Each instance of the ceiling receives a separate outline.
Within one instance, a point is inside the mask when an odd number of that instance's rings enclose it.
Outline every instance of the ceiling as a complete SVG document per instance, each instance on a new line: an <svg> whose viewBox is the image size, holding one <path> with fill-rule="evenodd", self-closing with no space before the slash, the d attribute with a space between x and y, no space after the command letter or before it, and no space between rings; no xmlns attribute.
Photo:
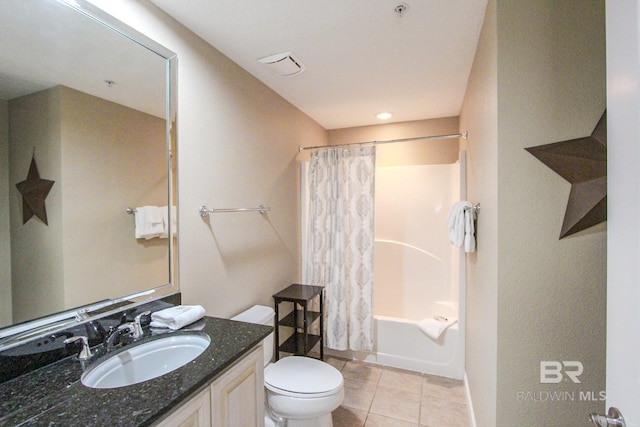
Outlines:
<svg viewBox="0 0 640 427"><path fill-rule="evenodd" d="M394 116L385 123L455 116L459 115L488 0L257 0L150 0L155 4L327 129L333 129L383 123L374 116L377 112L390 111ZM287 51L292 51L307 70L293 77L276 76L262 66L257 59ZM395 10L400 3L407 6L401 17Z"/></svg>

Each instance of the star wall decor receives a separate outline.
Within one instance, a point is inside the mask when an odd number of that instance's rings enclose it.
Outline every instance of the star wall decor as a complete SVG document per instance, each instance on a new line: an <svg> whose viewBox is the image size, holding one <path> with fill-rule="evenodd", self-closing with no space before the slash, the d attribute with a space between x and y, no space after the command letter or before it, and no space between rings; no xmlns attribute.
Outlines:
<svg viewBox="0 0 640 427"><path fill-rule="evenodd" d="M23 225L35 215L48 225L47 215L46 211L45 200L53 185L54 181L42 179L40 177L34 157L32 157L31 165L28 172L27 179L16 184L17 189L21 193L23 201Z"/></svg>
<svg viewBox="0 0 640 427"><path fill-rule="evenodd" d="M560 235L560 239L606 221L607 177L607 158L606 154L607 138L606 110L591 135L586 137L533 147L524 148L571 184L571 189Z"/></svg>

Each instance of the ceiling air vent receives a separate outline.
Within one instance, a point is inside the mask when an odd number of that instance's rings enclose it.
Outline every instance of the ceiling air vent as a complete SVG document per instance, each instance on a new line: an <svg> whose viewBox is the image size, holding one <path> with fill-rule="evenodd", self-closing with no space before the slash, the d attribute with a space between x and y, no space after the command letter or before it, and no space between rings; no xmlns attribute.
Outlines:
<svg viewBox="0 0 640 427"><path fill-rule="evenodd" d="M274 74L281 77L291 77L300 74L306 70L306 67L296 58L292 52L285 52L258 59L258 60L264 67Z"/></svg>

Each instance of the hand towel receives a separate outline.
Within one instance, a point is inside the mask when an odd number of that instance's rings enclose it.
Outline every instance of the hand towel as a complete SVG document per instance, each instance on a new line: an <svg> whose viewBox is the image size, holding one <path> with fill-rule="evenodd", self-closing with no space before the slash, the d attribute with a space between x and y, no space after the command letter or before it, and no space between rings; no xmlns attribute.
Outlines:
<svg viewBox="0 0 640 427"><path fill-rule="evenodd" d="M464 227L464 247L466 253L474 252L476 248L475 234L474 225L474 211L470 208L465 208L464 211L465 226Z"/></svg>
<svg viewBox="0 0 640 427"><path fill-rule="evenodd" d="M436 316L433 318L426 318L418 322L418 326L422 332L434 340L438 340L439 338L446 329L457 322L457 317L447 318L440 316Z"/></svg>
<svg viewBox="0 0 640 427"><path fill-rule="evenodd" d="M460 248L464 244L465 238L465 213L473 205L467 201L460 201L453 205L447 217L448 233L449 239L451 243Z"/></svg>
<svg viewBox="0 0 640 427"><path fill-rule="evenodd" d="M143 206L135 208L135 237L139 239L143 238L148 240L160 236L164 230L163 217L162 212L158 206Z"/></svg>
<svg viewBox="0 0 640 427"><path fill-rule="evenodd" d="M177 217L176 215L177 211L176 206L171 206L169 211L169 206L164 206L160 208L162 213L164 230L159 237L164 238L168 238L169 222L169 218L171 223L171 232L172 236L177 236Z"/></svg>
<svg viewBox="0 0 640 427"><path fill-rule="evenodd" d="M205 314L205 310L202 306L198 305L189 306L185 305L172 307L152 313L150 326L156 328L168 328L173 330L177 330L202 318Z"/></svg>

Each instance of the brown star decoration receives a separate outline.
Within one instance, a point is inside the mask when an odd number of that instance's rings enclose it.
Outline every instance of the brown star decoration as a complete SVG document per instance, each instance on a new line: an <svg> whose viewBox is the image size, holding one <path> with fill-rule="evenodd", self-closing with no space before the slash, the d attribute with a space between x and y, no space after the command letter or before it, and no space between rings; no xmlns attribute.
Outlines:
<svg viewBox="0 0 640 427"><path fill-rule="evenodd" d="M607 170L606 166L607 160L606 153L607 139L606 110L590 136L525 149L571 184L571 190L559 239L593 226L606 220L606 209L607 187L606 178Z"/></svg>
<svg viewBox="0 0 640 427"><path fill-rule="evenodd" d="M21 194L23 199L23 224L25 224L29 219L35 215L48 225L47 215L46 211L45 200L55 181L41 179L37 167L34 156L31 163L28 173L27 179L15 185Z"/></svg>

